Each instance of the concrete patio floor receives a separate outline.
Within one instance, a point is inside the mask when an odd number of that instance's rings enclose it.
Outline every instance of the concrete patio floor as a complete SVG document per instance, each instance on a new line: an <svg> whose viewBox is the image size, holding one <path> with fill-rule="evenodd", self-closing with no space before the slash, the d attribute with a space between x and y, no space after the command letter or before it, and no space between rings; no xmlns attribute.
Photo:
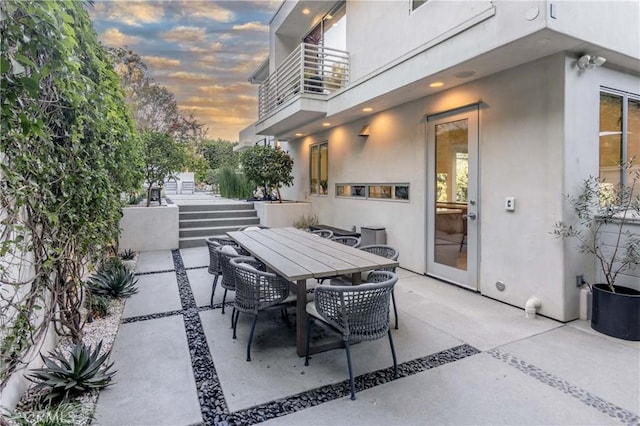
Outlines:
<svg viewBox="0 0 640 426"><path fill-rule="evenodd" d="M345 352L339 349L314 355L307 368L295 352L295 326L288 326L277 313L259 318L252 350L252 362L245 361L250 319L241 314L236 341L230 328L231 306L221 315L222 289L217 288L213 309L209 305L212 277L207 273L208 255L206 247L141 253L138 267L140 292L128 300L111 356L117 370L116 383L100 393L96 413L96 425L150 425L251 424L256 423L300 425L373 424L411 425L415 424L604 425L623 424L640 425L640 343L610 338L592 331L584 320L564 324L542 317L526 320L522 310L400 268L396 294L400 320L400 330L392 330L400 365L400 378L393 380L390 367L392 362L387 338L355 345L352 352L357 380L357 401L349 400Z"/></svg>

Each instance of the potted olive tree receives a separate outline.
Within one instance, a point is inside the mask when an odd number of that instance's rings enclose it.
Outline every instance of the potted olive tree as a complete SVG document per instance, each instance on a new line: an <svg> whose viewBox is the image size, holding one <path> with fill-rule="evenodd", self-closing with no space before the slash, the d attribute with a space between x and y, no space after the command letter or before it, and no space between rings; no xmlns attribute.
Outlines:
<svg viewBox="0 0 640 426"><path fill-rule="evenodd" d="M640 341L640 291L617 284L617 280L624 274L634 275L640 268L640 199L636 188L640 187L640 170L633 171L630 164L622 165L622 172L628 176L628 184L618 186L607 183L596 177L589 177L583 181L576 196L566 195L565 198L575 212L577 219L575 224L557 222L552 233L559 237L576 239L579 252L593 255L605 282L589 285L592 295L592 307L591 328L607 335L627 340Z"/></svg>

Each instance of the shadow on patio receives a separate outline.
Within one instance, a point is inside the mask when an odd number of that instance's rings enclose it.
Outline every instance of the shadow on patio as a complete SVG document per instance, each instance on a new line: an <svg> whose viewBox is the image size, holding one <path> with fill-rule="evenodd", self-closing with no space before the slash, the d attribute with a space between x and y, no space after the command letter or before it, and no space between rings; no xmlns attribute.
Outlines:
<svg viewBox="0 0 640 426"><path fill-rule="evenodd" d="M128 300L112 354L118 372L116 384L100 393L96 415L98 424L129 425L253 424L265 421L290 424L594 424L640 424L638 401L640 345L594 334L581 320L567 325L545 318L525 319L523 311L441 282L400 269L396 294L400 315L400 330L392 330L400 365L400 379L392 380L392 361L387 339L352 346L358 401L350 401L345 353L340 349L314 355L308 368L295 352L295 326L288 327L277 312L260 316L252 349L252 362L245 361L250 318L240 315L237 340L232 340L231 308L221 315L222 290L217 290L213 308L208 307L212 278L207 272L208 254L205 247L180 250L142 253L139 264L139 293ZM295 309L290 310L292 323Z"/></svg>

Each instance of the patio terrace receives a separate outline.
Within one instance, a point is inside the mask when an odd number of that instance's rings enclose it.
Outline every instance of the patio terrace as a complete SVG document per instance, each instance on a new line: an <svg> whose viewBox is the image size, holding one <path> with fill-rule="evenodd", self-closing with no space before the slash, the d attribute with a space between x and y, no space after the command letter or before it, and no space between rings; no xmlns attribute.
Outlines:
<svg viewBox="0 0 640 426"><path fill-rule="evenodd" d="M111 356L117 370L116 384L100 393L96 414L99 425L274 424L574 424L640 424L640 344L610 338L593 332L584 320L563 324L546 318L524 319L524 311L400 268L396 292L400 321L400 330L392 330L400 365L400 378L392 381L391 360L387 339L352 346L358 400L348 399L348 376L344 351L339 349L314 355L307 368L295 352L295 327L287 327L277 313L259 319L250 362L244 360L250 320L241 314L237 340L232 340L230 326L231 309L221 316L222 291L217 289L213 308L208 306L212 279L207 272L208 254L205 247L178 250L141 253L138 267L140 292L128 300Z"/></svg>

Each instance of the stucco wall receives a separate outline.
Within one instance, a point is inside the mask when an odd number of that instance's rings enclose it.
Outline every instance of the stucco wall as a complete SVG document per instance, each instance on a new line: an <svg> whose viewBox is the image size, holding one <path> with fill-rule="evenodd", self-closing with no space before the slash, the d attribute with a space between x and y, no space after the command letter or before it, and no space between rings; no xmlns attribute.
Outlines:
<svg viewBox="0 0 640 426"><path fill-rule="evenodd" d="M563 295L563 243L550 237L551 225L562 216L563 106L564 56L558 55L505 71L487 78L371 116L368 120L370 135L366 140L356 135L364 120L344 125L290 144L290 149L295 158L295 187L289 190L288 198L309 199L321 222L348 229L353 225L381 225L387 227L387 242L399 249L401 266L420 273L426 272L426 163L426 115L453 109L482 99L480 114L480 185L479 208L480 238L479 287L482 293L517 306L523 306L529 296L536 295L543 300L542 314L561 319L566 318ZM335 184L339 182L409 182L411 195L409 203L335 198ZM329 196L308 196L308 158L310 144L329 140ZM517 208L515 212L504 211L505 196L515 196ZM500 293L495 286L497 279L506 283L506 290Z"/></svg>
<svg viewBox="0 0 640 426"><path fill-rule="evenodd" d="M254 207L260 220L260 224L272 227L292 227L294 222L300 219L303 215L307 217L312 214L311 204L306 202L301 202L291 203L285 202L281 203L275 202L255 202Z"/></svg>
<svg viewBox="0 0 640 426"><path fill-rule="evenodd" d="M142 251L165 250L177 249L179 245L179 209L177 205L165 205L161 206L141 207L127 207L123 209L123 216L120 223L119 250L125 250Z"/></svg>

